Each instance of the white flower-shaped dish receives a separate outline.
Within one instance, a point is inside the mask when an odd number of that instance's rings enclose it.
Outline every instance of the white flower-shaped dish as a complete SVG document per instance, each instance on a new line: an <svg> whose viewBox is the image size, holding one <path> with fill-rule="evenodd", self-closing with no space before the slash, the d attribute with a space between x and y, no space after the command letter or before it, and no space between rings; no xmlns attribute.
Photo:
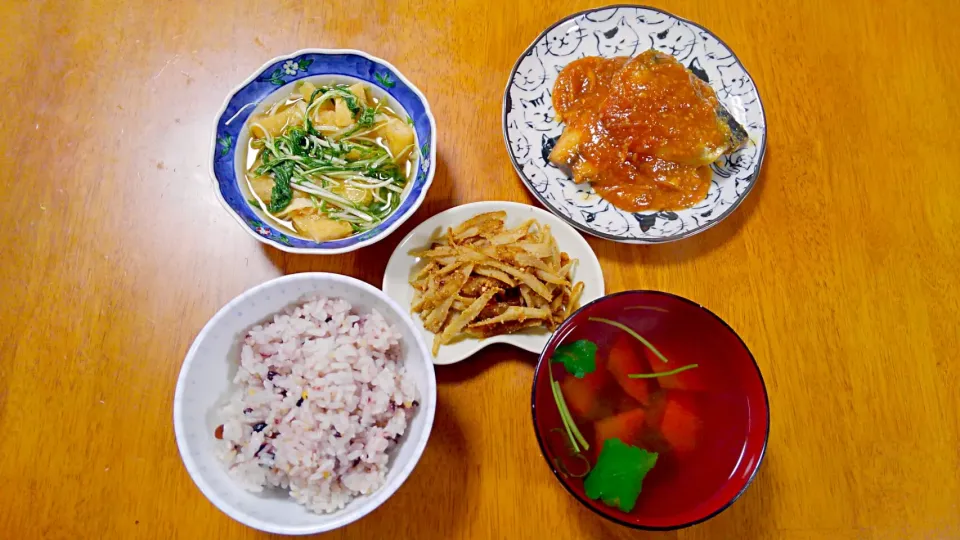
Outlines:
<svg viewBox="0 0 960 540"><path fill-rule="evenodd" d="M565 18L544 31L519 58L508 81L503 104L503 129L509 155L524 184L547 208L580 230L605 239L629 243L662 243L689 237L714 225L733 212L750 191L757 179L763 159L766 140L766 125L763 107L753 81L732 51L717 37L699 25L653 8L634 6L611 6L581 12ZM724 106L747 131L750 139L744 147L714 163L712 183L704 201L689 209L657 212L629 212L619 209L600 197L587 185L578 185L546 159L564 127L554 119L551 93L559 71L574 60L587 56L633 56L652 48L670 54L711 86Z"/></svg>
<svg viewBox="0 0 960 540"><path fill-rule="evenodd" d="M550 227L560 249L578 262L573 278L584 283L584 288L579 305L586 304L604 295L604 279L598 259L590 246L580 234L556 216L533 206L514 202L498 201L490 201L466 204L449 209L430 218L410 232L397 247L388 262L383 281L383 291L397 303L409 309L415 293L409 281L424 265L419 258L412 256L409 252L429 246L432 239L442 235L446 228L454 226L478 214L502 210L507 213L506 227L515 227L531 217ZM437 365L453 364L464 360L488 345L499 343L507 343L539 355L553 333L545 329L529 329L521 332L482 339L468 338L441 347L433 362ZM413 316L415 326L422 333L425 342L432 343L434 334L426 330L418 316Z"/></svg>

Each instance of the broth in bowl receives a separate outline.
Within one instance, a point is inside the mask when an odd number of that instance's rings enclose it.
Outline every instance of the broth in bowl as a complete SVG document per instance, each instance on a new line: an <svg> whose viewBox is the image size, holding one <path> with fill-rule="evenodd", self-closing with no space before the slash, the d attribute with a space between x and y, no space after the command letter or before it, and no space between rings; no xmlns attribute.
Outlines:
<svg viewBox="0 0 960 540"><path fill-rule="evenodd" d="M251 197L249 203L269 216L272 222L306 238L319 242L341 239L375 228L398 207L407 184L413 179L417 151L415 133L405 114L387 101L386 96L376 96L365 83L332 82L318 85L305 81L297 84L291 93L248 121L250 138L247 144L244 177Z"/></svg>
<svg viewBox="0 0 960 540"><path fill-rule="evenodd" d="M605 516L626 525L650 529L672 529L702 521L729 506L747 486L762 459L768 427L766 393L752 356L734 332L712 313L688 301L667 294L635 291L608 296L582 308L559 329L541 356L534 384L534 422L544 455L565 487L585 504Z"/></svg>

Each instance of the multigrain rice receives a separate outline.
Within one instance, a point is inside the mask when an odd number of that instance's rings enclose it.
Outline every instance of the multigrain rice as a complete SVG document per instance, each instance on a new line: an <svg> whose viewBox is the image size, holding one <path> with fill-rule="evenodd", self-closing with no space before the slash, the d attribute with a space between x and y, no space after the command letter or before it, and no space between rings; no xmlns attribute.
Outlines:
<svg viewBox="0 0 960 540"><path fill-rule="evenodd" d="M290 490L291 497L316 513L337 511L358 496L370 494L384 484L390 452L402 435L418 404L415 384L405 373L400 356L400 333L375 310L368 314L358 314L342 299L312 298L301 305L276 315L272 322L252 328L243 340L239 369L234 379L237 389L221 412L222 425L215 434L220 459L228 466L231 476L249 491L260 492L268 485Z"/></svg>

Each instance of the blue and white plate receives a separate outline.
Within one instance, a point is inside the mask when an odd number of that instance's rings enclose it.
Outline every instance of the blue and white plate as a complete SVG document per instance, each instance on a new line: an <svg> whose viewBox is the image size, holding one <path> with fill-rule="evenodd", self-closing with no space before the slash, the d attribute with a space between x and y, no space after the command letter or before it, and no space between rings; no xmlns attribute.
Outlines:
<svg viewBox="0 0 960 540"><path fill-rule="evenodd" d="M766 140L766 121L760 98L753 81L734 54L718 37L699 25L653 8L637 6L612 6L585 11L569 16L545 30L520 57L511 73L505 92L503 108L503 126L508 152L521 179L542 204L580 230L605 239L630 243L662 243L689 237L714 225L733 212L750 191L757 179L763 159ZM651 48L671 54L712 87L725 107L748 132L750 139L744 147L712 164L713 180L706 199L694 207L680 211L630 212L619 209L600 197L587 184L579 185L546 159L564 127L554 119L551 94L559 71L572 61L587 56L633 56Z"/></svg>
<svg viewBox="0 0 960 540"><path fill-rule="evenodd" d="M218 196L225 207L249 233L262 242L287 252L315 254L334 254L348 252L373 243L389 235L413 214L423 201L434 177L436 165L436 123L424 95L392 65L385 61L356 50L305 49L269 61L229 94L216 118L210 163L210 172L215 182ZM399 207L375 228L344 239L319 243L296 235L274 224L268 216L248 203L249 196L242 185L245 166L245 151L249 137L247 121L250 116L267 108L293 91L295 83L301 80L322 84L336 82L366 82L374 94L387 100L395 110L406 113L413 125L419 152L414 180L406 185Z"/></svg>

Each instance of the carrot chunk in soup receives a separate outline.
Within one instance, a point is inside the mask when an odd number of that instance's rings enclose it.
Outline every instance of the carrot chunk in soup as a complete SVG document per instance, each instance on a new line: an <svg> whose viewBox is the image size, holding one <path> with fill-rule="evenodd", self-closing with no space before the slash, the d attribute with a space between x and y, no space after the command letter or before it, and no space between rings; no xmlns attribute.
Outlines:
<svg viewBox="0 0 960 540"><path fill-rule="evenodd" d="M627 334L620 334L614 340L608 356L608 369L619 386L629 395L644 405L649 404L650 400L650 394L657 389L657 383L652 379L632 379L627 376L631 374L650 373L650 364L645 357L643 345Z"/></svg>
<svg viewBox="0 0 960 540"><path fill-rule="evenodd" d="M638 444L644 437L647 427L645 410L638 408L615 416L611 416L595 422L594 426L596 447L601 449L605 440L613 438L617 438L628 444Z"/></svg>
<svg viewBox="0 0 960 540"><path fill-rule="evenodd" d="M660 425L660 430L663 437L672 450L678 453L687 453L693 451L697 444L699 434L702 424L700 409L696 394L680 391L667 391L662 418Z"/></svg>

